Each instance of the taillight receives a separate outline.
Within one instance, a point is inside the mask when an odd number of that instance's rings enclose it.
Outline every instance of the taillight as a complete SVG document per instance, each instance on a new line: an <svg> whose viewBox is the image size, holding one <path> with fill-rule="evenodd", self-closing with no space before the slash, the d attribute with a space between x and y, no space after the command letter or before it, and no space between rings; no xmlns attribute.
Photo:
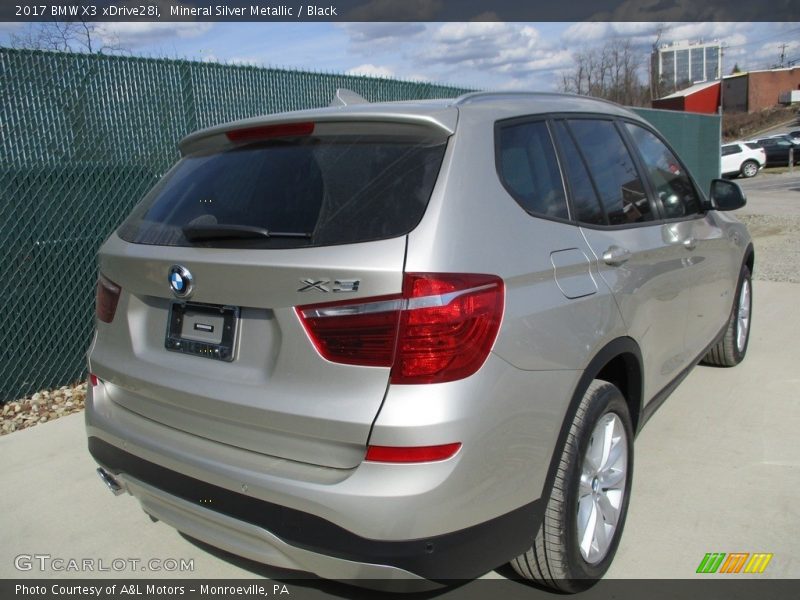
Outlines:
<svg viewBox="0 0 800 600"><path fill-rule="evenodd" d="M237 143L245 143L283 137L290 137L307 136L313 133L315 126L314 122L300 122L298 123L292 123L258 126L232 130L225 133L226 137L232 142Z"/></svg>
<svg viewBox="0 0 800 600"><path fill-rule="evenodd" d="M394 384L441 383L465 378L476 372L484 363L495 341L502 317L504 305L504 286L501 279L493 275L409 273L405 275L402 295L298 307L297 312L310 338L321 355L332 362L356 365L391 367L390 381Z"/></svg>
<svg viewBox="0 0 800 600"><path fill-rule="evenodd" d="M114 318L121 291L120 287L102 275L99 275L96 290L96 315L99 320L106 323L111 323Z"/></svg>

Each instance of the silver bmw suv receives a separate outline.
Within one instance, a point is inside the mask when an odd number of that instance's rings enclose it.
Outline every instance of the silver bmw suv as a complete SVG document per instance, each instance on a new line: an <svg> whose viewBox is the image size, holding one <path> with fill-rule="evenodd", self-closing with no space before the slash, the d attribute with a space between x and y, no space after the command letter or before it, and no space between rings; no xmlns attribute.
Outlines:
<svg viewBox="0 0 800 600"><path fill-rule="evenodd" d="M182 156L100 249L96 332L88 355L91 383L86 415L89 448L111 490L133 494L148 514L197 539L264 563L333 578L451 580L477 577L508 561L523 576L566 591L580 590L605 574L619 543L631 494L634 434L699 360L728 367L742 361L748 345L754 252L747 229L728 213L746 202L735 183L715 179L707 197L661 135L644 120L618 105L582 97L551 94L470 94L454 100L369 104L342 92L336 106L241 121L193 133L180 143Z"/></svg>

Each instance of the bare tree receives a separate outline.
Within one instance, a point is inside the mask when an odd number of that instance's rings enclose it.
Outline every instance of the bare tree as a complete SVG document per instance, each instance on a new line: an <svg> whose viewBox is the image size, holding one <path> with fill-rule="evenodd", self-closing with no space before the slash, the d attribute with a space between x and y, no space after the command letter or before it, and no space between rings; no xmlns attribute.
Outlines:
<svg viewBox="0 0 800 600"><path fill-rule="evenodd" d="M47 50L66 52L80 52L100 54L126 52L127 50L120 45L117 39L101 31L97 23L79 20L66 22L62 21L39 22L29 24L27 28L20 33L11 34L11 46L15 48Z"/></svg>
<svg viewBox="0 0 800 600"><path fill-rule="evenodd" d="M626 105L643 106L648 103L649 87L640 80L641 62L637 56L629 40L613 39L602 46L580 50L573 55L575 63L573 70L562 75L562 91L602 98Z"/></svg>

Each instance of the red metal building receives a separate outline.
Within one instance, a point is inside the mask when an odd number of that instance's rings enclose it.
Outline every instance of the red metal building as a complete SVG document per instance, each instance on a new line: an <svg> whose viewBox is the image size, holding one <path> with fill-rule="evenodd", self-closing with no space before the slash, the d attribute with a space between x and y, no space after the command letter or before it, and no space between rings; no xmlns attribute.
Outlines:
<svg viewBox="0 0 800 600"><path fill-rule="evenodd" d="M719 110L721 86L719 80L697 84L663 98L652 101L652 107L656 109L663 109L708 114L717 114Z"/></svg>

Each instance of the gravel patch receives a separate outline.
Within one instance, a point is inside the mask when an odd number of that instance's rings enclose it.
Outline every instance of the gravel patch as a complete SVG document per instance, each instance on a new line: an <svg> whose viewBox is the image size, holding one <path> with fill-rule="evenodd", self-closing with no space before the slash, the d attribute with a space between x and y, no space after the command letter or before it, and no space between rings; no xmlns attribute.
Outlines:
<svg viewBox="0 0 800 600"><path fill-rule="evenodd" d="M63 386L57 389L38 392L29 397L2 405L2 413L0 417L0 435L4 435L50 421L66 415L81 411L84 407L87 386L85 382L71 386Z"/></svg>
<svg viewBox="0 0 800 600"><path fill-rule="evenodd" d="M737 218L747 225L753 240L755 251L755 259L754 278L760 280L800 283L800 216L794 215L760 215L738 214Z"/></svg>

